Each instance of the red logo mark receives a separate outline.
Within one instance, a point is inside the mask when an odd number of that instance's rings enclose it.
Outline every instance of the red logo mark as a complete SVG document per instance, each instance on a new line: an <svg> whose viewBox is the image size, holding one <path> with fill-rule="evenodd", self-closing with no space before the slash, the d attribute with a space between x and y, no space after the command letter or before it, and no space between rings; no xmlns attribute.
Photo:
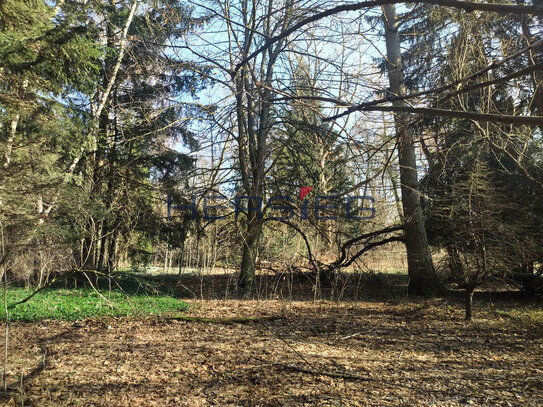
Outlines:
<svg viewBox="0 0 543 407"><path fill-rule="evenodd" d="M313 188L314 187L300 187L300 199L303 200L307 195Z"/></svg>

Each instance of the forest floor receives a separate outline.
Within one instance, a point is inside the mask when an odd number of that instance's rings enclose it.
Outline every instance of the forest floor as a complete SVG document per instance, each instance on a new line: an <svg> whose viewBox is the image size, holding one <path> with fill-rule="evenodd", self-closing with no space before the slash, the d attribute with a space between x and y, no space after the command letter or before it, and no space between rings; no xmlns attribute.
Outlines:
<svg viewBox="0 0 543 407"><path fill-rule="evenodd" d="M173 316L103 317L73 322L49 320L33 322L13 322L10 327L9 384L11 391L0 398L0 405L21 406L332 406L463 406L468 405L543 406L543 310L541 304L525 303L517 299L479 296L474 322L466 323L458 299L409 299L386 287L362 289L356 301L345 298L341 301L308 299L311 289L299 293L288 291L288 299L231 299L224 296L224 285L187 277L180 283L180 291L200 292L199 298L184 297L191 307L188 311Z"/></svg>

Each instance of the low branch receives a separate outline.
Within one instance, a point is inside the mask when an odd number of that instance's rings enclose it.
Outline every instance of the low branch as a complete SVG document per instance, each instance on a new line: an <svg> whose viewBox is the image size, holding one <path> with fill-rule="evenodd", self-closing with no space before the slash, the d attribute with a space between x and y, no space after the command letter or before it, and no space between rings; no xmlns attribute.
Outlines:
<svg viewBox="0 0 543 407"><path fill-rule="evenodd" d="M341 265L346 258L349 249L354 245L364 240L368 240L375 237L385 234L394 232L399 231L404 229L404 225L397 225L371 232L358 236L347 241L343 244L340 250L340 257L330 266L334 266L336 268Z"/></svg>
<svg viewBox="0 0 543 407"><path fill-rule="evenodd" d="M37 288L29 295L23 299L7 306L8 310L12 309L18 305L25 303L31 299L37 294L46 288L50 286L50 284L47 284Z"/></svg>
<svg viewBox="0 0 543 407"><path fill-rule="evenodd" d="M347 262L341 264L335 265L334 269L339 268L344 268L349 266L355 261L362 255L368 251L376 247L381 246L393 242L405 242L405 236L394 236L379 241L370 243L364 246L364 248L351 257Z"/></svg>
<svg viewBox="0 0 543 407"><path fill-rule="evenodd" d="M50 287L55 283L59 281L59 279L57 278L53 278L46 284L36 288L31 294L24 298L23 299L11 304L6 308L11 309L12 309L19 305L25 303L31 299L37 294L43 290ZM75 273L73 271L67 275L62 276L61 280L67 279L69 277Z"/></svg>

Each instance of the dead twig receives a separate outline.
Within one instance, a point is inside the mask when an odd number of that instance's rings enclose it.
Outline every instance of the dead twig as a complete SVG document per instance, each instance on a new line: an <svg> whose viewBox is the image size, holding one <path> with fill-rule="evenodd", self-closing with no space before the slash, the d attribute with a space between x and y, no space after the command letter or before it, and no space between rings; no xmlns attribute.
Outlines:
<svg viewBox="0 0 543 407"><path fill-rule="evenodd" d="M295 371L308 374L325 376L329 377L346 379L350 380L367 381L373 381L374 379L370 377L357 375L344 372L333 372L325 371L314 369L308 369L297 366L293 364L287 364L275 362L269 362L261 358L255 357L258 360L268 365L276 366Z"/></svg>
<svg viewBox="0 0 543 407"><path fill-rule="evenodd" d="M354 337L355 337L362 333L361 332L357 332L352 334L339 338L340 340L344 340Z"/></svg>

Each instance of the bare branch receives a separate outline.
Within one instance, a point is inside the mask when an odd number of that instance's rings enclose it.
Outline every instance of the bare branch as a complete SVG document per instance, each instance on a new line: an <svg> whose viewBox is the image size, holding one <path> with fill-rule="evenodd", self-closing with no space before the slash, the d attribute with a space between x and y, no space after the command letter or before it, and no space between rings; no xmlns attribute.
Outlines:
<svg viewBox="0 0 543 407"><path fill-rule="evenodd" d="M278 35L268 39L265 44L243 59L234 69L234 74L252 59L270 47L277 42L282 40L303 27L311 23L336 14L351 11L356 11L368 8L380 6L388 4L413 3L406 0L372 0L358 3L338 6L310 16L287 29ZM519 14L530 14L536 16L543 16L543 6L531 6L508 4L474 3L476 2L458 0L420 0L415 3L434 5L457 8L470 12L478 10L488 12Z"/></svg>

